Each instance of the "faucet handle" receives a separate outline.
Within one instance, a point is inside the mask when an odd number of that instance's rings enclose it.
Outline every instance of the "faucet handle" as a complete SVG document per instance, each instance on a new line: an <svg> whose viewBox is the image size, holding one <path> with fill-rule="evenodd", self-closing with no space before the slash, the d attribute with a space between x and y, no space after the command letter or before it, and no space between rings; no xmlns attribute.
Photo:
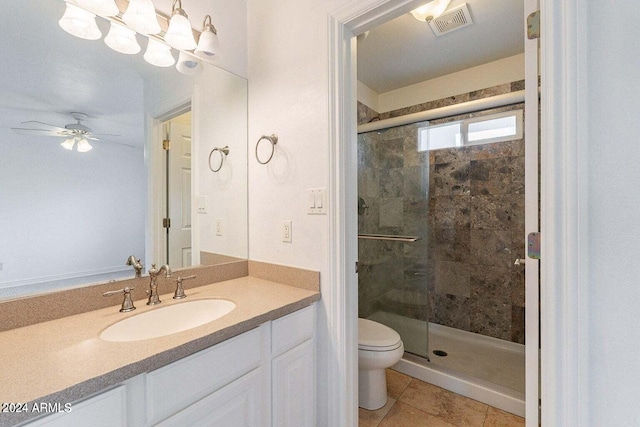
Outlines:
<svg viewBox="0 0 640 427"><path fill-rule="evenodd" d="M176 289L174 294L173 299L182 299L186 297L182 284L183 280L187 280L196 278L196 275L189 275L191 276L182 277L178 277L172 280L176 281Z"/></svg>
<svg viewBox="0 0 640 427"><path fill-rule="evenodd" d="M102 296L110 296L120 294L124 294L124 299L121 307L119 311L122 312L127 312L132 311L136 309L131 298L131 291L135 289L134 287L125 287L125 288L118 290L104 292Z"/></svg>

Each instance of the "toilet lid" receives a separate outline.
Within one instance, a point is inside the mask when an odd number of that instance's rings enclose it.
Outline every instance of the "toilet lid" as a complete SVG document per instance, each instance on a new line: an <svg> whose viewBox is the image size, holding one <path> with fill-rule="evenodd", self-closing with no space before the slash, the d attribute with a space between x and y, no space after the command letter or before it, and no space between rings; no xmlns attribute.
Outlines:
<svg viewBox="0 0 640 427"><path fill-rule="evenodd" d="M399 347L401 343L400 335L392 329L384 325L367 319L359 318L358 321L358 349L377 351L391 350Z"/></svg>

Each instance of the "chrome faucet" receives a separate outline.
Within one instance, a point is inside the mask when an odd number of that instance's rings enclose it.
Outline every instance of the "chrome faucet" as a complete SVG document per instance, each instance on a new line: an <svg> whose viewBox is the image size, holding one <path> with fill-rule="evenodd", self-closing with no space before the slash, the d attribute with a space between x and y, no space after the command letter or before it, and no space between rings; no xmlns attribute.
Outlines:
<svg viewBox="0 0 640 427"><path fill-rule="evenodd" d="M139 259L138 259L133 255L131 255L127 260L125 265L132 266L134 266L133 267L135 271L135 278L140 278L142 274L143 266Z"/></svg>
<svg viewBox="0 0 640 427"><path fill-rule="evenodd" d="M148 271L150 279L150 291L148 291L149 295L147 305L153 305L161 303L157 290L157 276L164 270L165 274L165 278L171 277L171 271L170 266L166 264L157 269L155 264L152 264L152 268Z"/></svg>

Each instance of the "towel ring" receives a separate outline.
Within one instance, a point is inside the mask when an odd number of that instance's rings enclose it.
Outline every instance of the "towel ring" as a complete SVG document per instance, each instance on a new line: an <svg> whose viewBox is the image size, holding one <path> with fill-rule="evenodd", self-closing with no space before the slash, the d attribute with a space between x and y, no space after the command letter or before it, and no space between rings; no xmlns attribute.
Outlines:
<svg viewBox="0 0 640 427"><path fill-rule="evenodd" d="M217 147L212 150L209 155L208 164L211 171L215 173L219 171L222 167L224 162L225 157L229 154L229 148L230 147L226 146L221 148ZM214 169L211 165L211 159L214 152L216 152L216 151L220 153L220 164L218 168Z"/></svg>
<svg viewBox="0 0 640 427"><path fill-rule="evenodd" d="M273 156L274 155L275 147L278 141L278 136L275 134L269 135L271 136L264 135L260 138L256 144L255 151L255 155L258 162L263 165L269 163ZM271 153L267 160L265 161L261 161L258 155L258 149L260 142L265 139L268 140L271 144Z"/></svg>

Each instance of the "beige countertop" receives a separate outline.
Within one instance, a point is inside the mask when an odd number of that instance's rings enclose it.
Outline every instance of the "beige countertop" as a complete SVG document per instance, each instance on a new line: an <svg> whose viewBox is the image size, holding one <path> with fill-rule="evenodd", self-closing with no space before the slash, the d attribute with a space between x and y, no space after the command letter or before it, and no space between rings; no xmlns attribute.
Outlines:
<svg viewBox="0 0 640 427"><path fill-rule="evenodd" d="M136 311L120 314L118 305L6 331L0 333L0 359L3 365L0 375L0 402L27 403L31 406L34 402L69 403L144 372L148 372L254 328L267 321L273 320L309 305L321 298L317 292L248 276L187 290L187 300L172 300L172 293L161 295L162 305L149 307L144 299L135 301ZM123 319L157 308L192 300L216 297L227 299L235 303L236 307L232 312L214 321L192 329L167 336L134 342L106 342L99 338L100 333L107 327ZM9 426L29 418L31 414L0 413L0 426Z"/></svg>

